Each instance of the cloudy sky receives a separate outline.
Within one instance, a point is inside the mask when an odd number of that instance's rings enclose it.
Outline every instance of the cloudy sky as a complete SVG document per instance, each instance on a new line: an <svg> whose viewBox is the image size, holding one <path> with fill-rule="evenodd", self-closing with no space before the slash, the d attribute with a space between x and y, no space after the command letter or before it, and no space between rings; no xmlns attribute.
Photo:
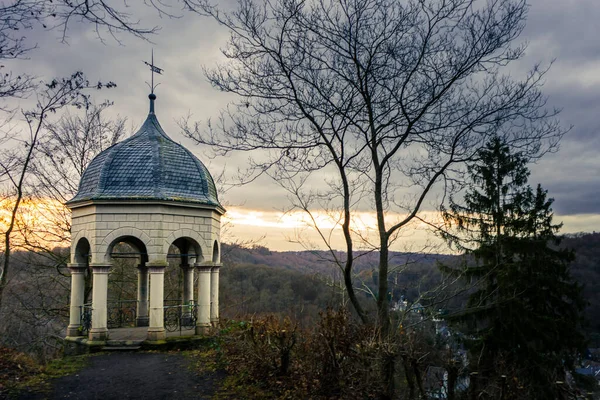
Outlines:
<svg viewBox="0 0 600 400"><path fill-rule="evenodd" d="M140 5L128 9L145 27L160 26L159 33L150 37L151 43L126 35L119 36L120 43L105 35L103 43L90 25L72 25L66 43L61 43L59 31L35 30L27 33L28 39L38 47L30 53L29 59L4 63L11 69L30 73L43 78L68 75L82 69L91 80L113 80L119 87L94 95L97 100L109 99L115 102L112 112L128 118L129 126L133 129L141 124L147 115L149 71L141 60L149 60L151 48L155 50L155 64L166 71L158 80L161 84L157 90L157 114L164 129L173 139L187 146L216 174L224 168L234 169L244 164L243 156L224 159L210 159L208 150L184 140L176 121L189 114L196 120L202 121L214 116L232 99L212 88L203 76L202 66L210 67L222 59L219 48L225 45L229 34L209 19L171 9L182 18L160 17L153 8ZM519 67L532 66L535 62L547 63L555 61L546 79L544 93L549 96L549 104L562 109L561 118L564 125L574 127L562 140L559 152L547 155L532 168L531 183L541 183L555 199L556 220L564 222L563 232L591 231L600 229L600 187L599 183L600 161L600 140L598 118L600 107L600 43L597 39L600 4L597 0L532 0L527 26L520 40L528 43L527 54ZM319 240L303 227L302 218L298 216L281 217L281 210L287 206L286 193L266 179L228 192L223 200L227 204L232 225L226 234L243 239L263 238L261 244L277 249L298 249L299 245L289 242L299 231L317 246ZM428 237L425 232L406 232L408 241L419 247ZM368 227L370 216L363 214L363 224Z"/></svg>

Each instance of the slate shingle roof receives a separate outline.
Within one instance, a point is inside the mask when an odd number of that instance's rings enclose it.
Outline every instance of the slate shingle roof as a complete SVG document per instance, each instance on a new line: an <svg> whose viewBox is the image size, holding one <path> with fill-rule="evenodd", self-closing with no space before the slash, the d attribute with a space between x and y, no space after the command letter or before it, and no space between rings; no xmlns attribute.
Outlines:
<svg viewBox="0 0 600 400"><path fill-rule="evenodd" d="M67 203L69 205L86 200L165 200L197 203L221 207L218 198L214 182L208 170L190 151L170 139L163 130L154 114L150 113L139 131L129 138L110 147L94 158L82 176L76 196Z"/></svg>

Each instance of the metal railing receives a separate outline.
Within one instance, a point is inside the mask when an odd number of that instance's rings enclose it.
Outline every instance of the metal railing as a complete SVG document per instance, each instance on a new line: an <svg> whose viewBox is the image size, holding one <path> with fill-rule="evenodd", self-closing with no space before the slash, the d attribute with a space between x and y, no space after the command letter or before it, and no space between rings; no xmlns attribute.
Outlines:
<svg viewBox="0 0 600 400"><path fill-rule="evenodd" d="M170 305L164 306L164 325L166 330L170 332L181 331L185 329L195 329L197 318L197 305L193 301L186 304Z"/></svg>
<svg viewBox="0 0 600 400"><path fill-rule="evenodd" d="M87 303L82 306L80 306L80 318L81 330L82 334L87 334L91 328L92 320L92 305L91 303Z"/></svg>
<svg viewBox="0 0 600 400"><path fill-rule="evenodd" d="M166 330L170 332L180 331L195 328L197 320L197 304L193 301L182 305L179 300L164 300L164 325ZM136 326L137 310L137 300L120 300L122 301L110 302L107 305L107 324L109 329ZM87 303L80 307L80 317L82 334L87 334L91 328L92 324L92 303Z"/></svg>
<svg viewBox="0 0 600 400"><path fill-rule="evenodd" d="M132 327L136 326L137 308L137 300L119 300L119 301L108 302L107 315L107 323L109 329L127 327Z"/></svg>

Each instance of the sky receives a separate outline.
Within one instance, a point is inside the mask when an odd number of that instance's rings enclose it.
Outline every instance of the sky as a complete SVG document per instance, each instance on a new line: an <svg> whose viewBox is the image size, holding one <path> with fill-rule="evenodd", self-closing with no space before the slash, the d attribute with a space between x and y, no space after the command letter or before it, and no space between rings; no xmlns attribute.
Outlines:
<svg viewBox="0 0 600 400"><path fill-rule="evenodd" d="M181 18L160 17L153 8L139 4L127 8L145 27L160 26L158 34L149 37L151 42L125 35L119 35L119 43L106 34L101 41L91 25L72 25L67 35L67 43L61 42L61 32L37 29L27 32L28 41L38 47L29 54L29 59L6 62L8 68L33 74L41 78L68 75L80 69L92 80L115 81L117 88L93 94L97 102L108 99L115 103L110 112L127 118L131 134L143 122L147 114L150 73L142 61L150 61L150 50L154 48L155 64L165 71L158 79L156 112L161 124L170 137L188 147L216 175L224 169L234 170L245 165L245 155L214 159L209 149L192 143L183 137L177 122L189 114L192 120L203 121L216 116L233 98L211 87L202 73L202 66L210 68L223 59L220 50L226 43L228 32L210 20L194 14L181 12L175 6L171 10ZM560 116L563 126L573 126L563 139L558 152L546 155L532 167L531 184L541 183L554 199L555 222L564 222L563 232L590 232L600 229L600 187L598 178L600 170L598 119L600 108L600 44L596 22L600 20L600 3L596 0L531 0L527 26L518 41L528 43L526 54L514 70L523 72L537 62L553 65L545 80L544 92L549 98L549 105L562 109ZM229 211L224 236L230 240L253 241L276 250L298 250L304 247L296 241L300 235L307 247L321 247L319 237L304 225L305 216L298 213L290 215L282 213L289 205L286 192L265 177L243 187L230 190L220 198ZM436 240L415 223L404 235L396 250L418 249ZM372 233L372 215L361 215L360 226L368 235ZM338 230L333 231L335 247L342 247ZM331 221L321 214L322 226L328 228ZM19 104L25 107L30 99L25 99Z"/></svg>

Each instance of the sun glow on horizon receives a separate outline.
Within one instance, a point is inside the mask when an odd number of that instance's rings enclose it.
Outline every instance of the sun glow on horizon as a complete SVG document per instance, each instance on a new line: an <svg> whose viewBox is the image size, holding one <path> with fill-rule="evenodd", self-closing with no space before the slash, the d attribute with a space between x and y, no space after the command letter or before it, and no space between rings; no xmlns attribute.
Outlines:
<svg viewBox="0 0 600 400"><path fill-rule="evenodd" d="M310 213L300 210L286 212L275 210L260 210L237 206L231 206L223 217L222 223L223 227L222 241L227 242L245 241L255 242L277 251L294 251L308 249L324 249L330 246L334 249L341 250L346 248L342 228L343 219L341 212L329 212L325 210L315 210ZM31 247L52 247L69 245L70 211L64 205L56 201L35 199L24 199L20 207L13 234L13 243L16 248ZM400 230L400 238L391 247L397 251L424 251L435 248L435 252L447 252L441 244L441 240L433 233L430 226L418 219L414 219ZM376 248L378 241L376 212L352 211L351 230L356 249ZM595 231L600 224L600 214L556 216L555 221L564 223L563 233L589 232ZM0 203L0 224L4 233L9 223L13 202L4 198ZM439 212L429 211L419 212L419 218L432 223L440 222ZM389 213L385 215L387 228L406 218L407 214Z"/></svg>

